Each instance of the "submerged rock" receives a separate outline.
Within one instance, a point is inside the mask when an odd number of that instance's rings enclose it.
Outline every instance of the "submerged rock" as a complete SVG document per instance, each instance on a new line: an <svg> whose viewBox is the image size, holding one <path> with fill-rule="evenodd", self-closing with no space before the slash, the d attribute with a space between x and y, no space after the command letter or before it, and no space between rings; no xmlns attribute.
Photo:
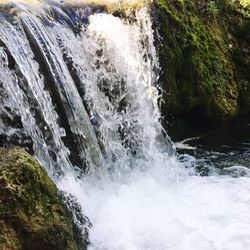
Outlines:
<svg viewBox="0 0 250 250"><path fill-rule="evenodd" d="M50 179L44 169L40 166L38 162L24 150L18 147L9 149L0 148L0 239L0 249L9 249L42 250L51 249L55 250L78 249L73 233L73 224L67 210L64 205L60 202L57 189L55 185Z"/></svg>

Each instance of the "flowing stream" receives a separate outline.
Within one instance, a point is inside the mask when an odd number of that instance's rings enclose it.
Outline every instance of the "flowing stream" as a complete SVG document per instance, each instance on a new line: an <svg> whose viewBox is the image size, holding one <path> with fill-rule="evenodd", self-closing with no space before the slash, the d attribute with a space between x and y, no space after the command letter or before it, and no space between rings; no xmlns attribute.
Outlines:
<svg viewBox="0 0 250 250"><path fill-rule="evenodd" d="M1 145L6 146L17 144L27 147L37 158L60 189L73 196L80 206L83 214L88 217L90 223L81 229L89 231L89 249L94 250L244 250L250 249L250 186L249 171L239 175L210 171L206 176L202 176L197 169L199 161L185 152L177 154L175 147L161 125L158 104L160 98L158 82L160 67L154 43L154 32L149 11L146 7L126 13L121 17L106 13L103 8L87 7L71 8L55 4L38 10L21 6L13 11L5 10L0 11L0 135ZM215 161L214 154L207 156Z"/></svg>

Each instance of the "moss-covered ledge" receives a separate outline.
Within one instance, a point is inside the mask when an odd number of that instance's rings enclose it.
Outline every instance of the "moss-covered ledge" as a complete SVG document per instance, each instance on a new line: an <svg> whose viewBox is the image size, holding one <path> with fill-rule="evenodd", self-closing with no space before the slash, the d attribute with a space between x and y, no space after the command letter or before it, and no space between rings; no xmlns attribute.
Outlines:
<svg viewBox="0 0 250 250"><path fill-rule="evenodd" d="M102 7L111 13L114 12L123 12L130 9L131 10L139 9L140 8L151 3L151 0L66 0L62 1L56 0L53 2L48 2L44 0L0 0L0 8L8 8L8 6L12 6L12 7L16 6L18 8L23 8L36 9L36 10L59 4L63 6L72 7L94 6L98 7Z"/></svg>
<svg viewBox="0 0 250 250"><path fill-rule="evenodd" d="M35 159L31 156L23 149L17 147L9 149L0 148L0 239L0 249L47 250L57 250L78 249L73 235L73 224L65 207L60 201L57 189L44 170Z"/></svg>

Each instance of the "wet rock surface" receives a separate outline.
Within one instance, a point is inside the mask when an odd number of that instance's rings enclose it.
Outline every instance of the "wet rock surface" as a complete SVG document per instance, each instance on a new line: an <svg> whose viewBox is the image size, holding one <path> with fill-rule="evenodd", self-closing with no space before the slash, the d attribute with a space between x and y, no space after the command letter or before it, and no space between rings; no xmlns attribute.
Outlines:
<svg viewBox="0 0 250 250"><path fill-rule="evenodd" d="M60 202L57 189L53 182L50 179L45 171L33 157L32 157L23 149L17 147L9 149L0 148L0 229L1 233L0 238L0 249L23 249L28 250L37 249L56 249L60 250L65 249L78 249L73 233L73 224L68 212L63 204Z"/></svg>

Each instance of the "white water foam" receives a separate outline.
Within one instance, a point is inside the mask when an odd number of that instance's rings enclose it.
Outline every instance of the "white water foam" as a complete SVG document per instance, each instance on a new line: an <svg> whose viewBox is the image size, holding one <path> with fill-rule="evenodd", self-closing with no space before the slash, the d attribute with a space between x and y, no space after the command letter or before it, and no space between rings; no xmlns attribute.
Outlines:
<svg viewBox="0 0 250 250"><path fill-rule="evenodd" d="M63 187L67 186L67 190L78 198L85 213L90 219L92 226L89 230L89 235L91 244L89 249L110 250L142 250L146 249L159 250L169 249L176 250L248 250L250 246L250 178L212 177L186 176L181 178L178 184L170 183L167 178L169 171L157 168L146 171L133 170L130 175L124 176L123 181L116 182L110 178L99 180L94 178L85 180L81 183L76 184L74 180L69 178L58 186ZM170 166L179 164L173 161L169 161Z"/></svg>

